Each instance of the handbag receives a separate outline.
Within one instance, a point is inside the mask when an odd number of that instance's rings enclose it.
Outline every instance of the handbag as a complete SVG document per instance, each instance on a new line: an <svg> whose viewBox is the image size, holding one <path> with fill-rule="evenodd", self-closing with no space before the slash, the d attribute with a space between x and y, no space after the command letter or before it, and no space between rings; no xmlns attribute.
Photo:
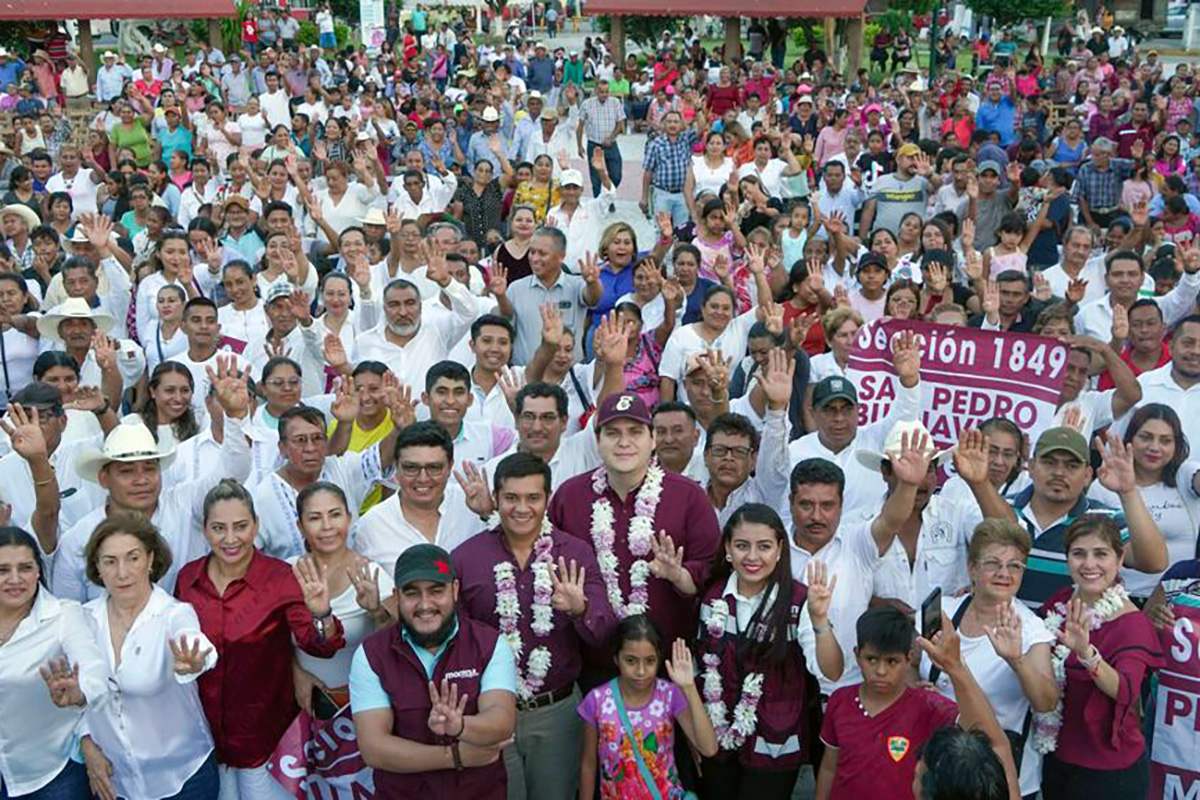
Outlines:
<svg viewBox="0 0 1200 800"><path fill-rule="evenodd" d="M638 746L633 727L628 717L618 685L618 679L614 678L610 682L609 686L614 698L615 702L625 733L629 737L631 744L631 749L635 758L643 783L648 788L653 800L664 800L658 789L641 753L641 748ZM697 795L690 791L684 791L683 800L698 800Z"/></svg>

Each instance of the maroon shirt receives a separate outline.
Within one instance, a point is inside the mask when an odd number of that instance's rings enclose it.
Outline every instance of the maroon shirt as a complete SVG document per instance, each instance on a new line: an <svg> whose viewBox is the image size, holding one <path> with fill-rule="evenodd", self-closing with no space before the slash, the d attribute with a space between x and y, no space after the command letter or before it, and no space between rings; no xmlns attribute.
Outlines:
<svg viewBox="0 0 1200 800"><path fill-rule="evenodd" d="M451 553L454 568L460 582L459 610L469 617L499 630L500 622L496 609L496 586L494 565L508 560L514 566L521 611L518 623L525 656L537 646L547 646L551 655L551 668L541 692L549 692L571 686L579 676L582 663L580 642L601 650L618 622L608 602L594 552L588 544L559 530L553 530L551 555L555 564L562 558L569 564L573 560L585 570L585 595L587 599L587 611L576 619L556 610L553 615L554 630L544 639L532 632L533 584L532 555L523 569L519 566L501 529L496 528L474 536L459 546Z"/></svg>
<svg viewBox="0 0 1200 800"><path fill-rule="evenodd" d="M702 587L719 550L721 535L717 517L703 489L688 478L666 471L661 496L655 514L655 531L665 531L684 552L684 565L698 588ZM681 595L669 581L651 576L648 581L649 617L659 629L668 647L678 637L690 639L694 636L697 617L696 597ZM553 523L562 530L591 543L592 504L601 497L592 490L593 470L576 476L563 483L553 495L548 513ZM635 503L639 485L623 500L609 485L604 494L613 507L615 537L614 552L620 564L619 578L622 595L628 601L630 589L628 568L635 559L628 546L628 525L635 513ZM587 657L592 665L611 671L615 668L607 654L588 652Z"/></svg>
<svg viewBox="0 0 1200 800"><path fill-rule="evenodd" d="M245 577L231 582L222 597L207 574L207 556L186 564L177 576L176 597L194 606L202 629L218 653L218 665L198 678L200 698L214 738L219 762L233 768L258 767L267 760L299 710L295 698L292 667L294 650L292 636L299 647L315 657L330 658L345 645L342 628L335 618L326 624L327 638L321 642L311 615L291 568L286 562L255 552Z"/></svg>

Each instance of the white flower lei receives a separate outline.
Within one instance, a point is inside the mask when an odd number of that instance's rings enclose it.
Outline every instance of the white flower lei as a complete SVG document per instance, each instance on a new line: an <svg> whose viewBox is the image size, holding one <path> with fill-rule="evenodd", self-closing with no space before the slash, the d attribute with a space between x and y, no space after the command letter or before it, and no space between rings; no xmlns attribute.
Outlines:
<svg viewBox="0 0 1200 800"><path fill-rule="evenodd" d="M596 552L599 568L610 604L620 619L648 611L648 581L650 574L650 562L644 557L650 554L654 538L654 518L663 490L664 470L653 460L635 500L635 516L630 520L628 534L629 549L636 558L630 566L630 597L626 604L619 582L619 561L613 550L615 541L615 515L610 501L603 497L593 503L592 511L591 537ZM595 494L602 495L608 486L605 468L601 467L593 473L592 487Z"/></svg>
<svg viewBox="0 0 1200 800"><path fill-rule="evenodd" d="M1036 752L1044 755L1057 750L1058 736L1063 720L1063 698L1066 682L1065 663L1071 652L1065 644L1056 641L1052 649L1051 662L1054 677L1059 689L1059 701L1055 708L1048 712L1034 712L1031 743ZM1092 606L1092 631L1097 629L1120 613L1129 595L1122 584L1118 583L1110 587ZM1059 601L1047 615L1044 621L1051 633L1057 635L1064 627L1067 616L1067 608L1065 603Z"/></svg>
<svg viewBox="0 0 1200 800"><path fill-rule="evenodd" d="M514 565L507 560L494 565L494 573L497 591L496 608L501 633L511 648L517 667L518 696L525 701L539 693L551 666L551 653L545 645L534 648L526 658L526 669L523 675L520 662L524 646L517 622L522 613L516 589L516 579ZM552 524L544 517L540 534L534 545L532 566L534 594L532 610L531 630L538 637L547 637L553 630L553 609L552 605L553 585L551 574Z"/></svg>
<svg viewBox="0 0 1200 800"><path fill-rule="evenodd" d="M719 671L720 657L712 652L703 656L704 670L702 677L705 708L716 732L719 746L725 750L738 750L754 732L757 725L757 706L762 696L764 674L752 672L744 677L738 702L732 712L732 725L728 718L728 710L723 700L722 681ZM709 615L704 625L709 636L718 640L724 636L728 607L724 598L716 598L708 604Z"/></svg>

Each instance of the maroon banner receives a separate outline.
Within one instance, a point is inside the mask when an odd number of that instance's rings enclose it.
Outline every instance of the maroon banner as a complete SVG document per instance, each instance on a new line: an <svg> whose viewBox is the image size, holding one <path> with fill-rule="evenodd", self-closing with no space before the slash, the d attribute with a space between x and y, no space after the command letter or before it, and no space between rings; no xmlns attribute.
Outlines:
<svg viewBox="0 0 1200 800"><path fill-rule="evenodd" d="M1156 716L1151 755L1151 800L1200 800L1200 609L1193 595L1182 595L1171 602L1176 624L1160 633L1165 667L1158 673L1159 683L1156 700Z"/></svg>
<svg viewBox="0 0 1200 800"><path fill-rule="evenodd" d="M268 765L269 772L292 794L300 800L371 800L374 796L373 771L362 762L350 709L347 704L329 721L319 721L302 710L281 739Z"/></svg>

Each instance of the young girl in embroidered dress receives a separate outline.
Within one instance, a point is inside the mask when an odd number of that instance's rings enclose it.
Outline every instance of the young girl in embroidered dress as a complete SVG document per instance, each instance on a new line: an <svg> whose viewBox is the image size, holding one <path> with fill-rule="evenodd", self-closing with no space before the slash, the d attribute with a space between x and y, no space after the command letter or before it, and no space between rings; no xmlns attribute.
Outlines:
<svg viewBox="0 0 1200 800"><path fill-rule="evenodd" d="M837 578L826 581L826 564L814 561L808 566L808 587L793 579L786 530L777 513L767 505L752 503L740 507L724 526L722 550L702 597L697 651L701 661L701 689L707 713L717 733L720 752L702 761L703 797L784 800L791 797L800 766L808 759L810 731L804 729L808 700L805 691L808 676L804 656L796 639L804 605L816 634L818 666L828 680L838 680L843 670L843 653L828 622L828 607Z"/></svg>
<svg viewBox="0 0 1200 800"><path fill-rule="evenodd" d="M661 633L643 613L624 618L613 637L618 677L590 691L577 710L585 722L580 777L580 800L593 800L599 771L600 800L682 800L684 793L675 763L674 731L676 721L692 745L706 758L718 752L717 737L695 684L692 655L683 639L676 640L665 666L670 681L658 678L662 651Z"/></svg>

